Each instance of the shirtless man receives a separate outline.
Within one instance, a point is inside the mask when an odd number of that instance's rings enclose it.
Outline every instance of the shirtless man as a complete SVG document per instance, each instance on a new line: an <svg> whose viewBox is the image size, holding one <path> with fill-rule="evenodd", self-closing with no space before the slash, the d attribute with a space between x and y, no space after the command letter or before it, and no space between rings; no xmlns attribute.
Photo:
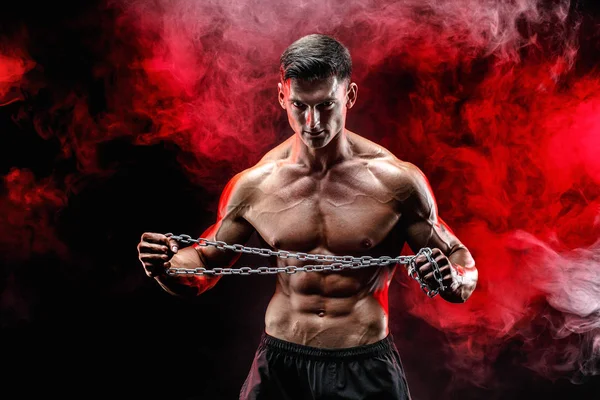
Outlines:
<svg viewBox="0 0 600 400"><path fill-rule="evenodd" d="M472 255L438 216L435 200L426 178L416 166L398 159L387 150L345 128L346 113L357 100L357 85L351 81L351 61L349 51L333 38L323 35L308 35L294 42L281 56L281 81L278 85L278 101L286 112L294 135L266 154L258 164L234 176L224 189L219 205L217 221L201 237L233 244L245 244L256 231L264 247L299 252L338 255L368 256L397 255L406 242L415 253L424 247L431 247L446 287L439 295L448 302L463 303L475 289L478 275ZM351 270L278 274L276 288L265 314L265 331L248 376L241 390L240 399L410 399L404 372L388 326L388 289L396 266L382 266ZM165 272L170 268L224 267L233 266L240 254L196 245L181 249L175 240L158 233L144 233L138 246L139 256L147 274L152 277L168 292L175 295L199 295L219 282L220 276L171 276ZM417 258L418 273L432 288L437 286L430 264L423 258ZM301 261L289 259L271 259L276 266L301 265Z"/></svg>

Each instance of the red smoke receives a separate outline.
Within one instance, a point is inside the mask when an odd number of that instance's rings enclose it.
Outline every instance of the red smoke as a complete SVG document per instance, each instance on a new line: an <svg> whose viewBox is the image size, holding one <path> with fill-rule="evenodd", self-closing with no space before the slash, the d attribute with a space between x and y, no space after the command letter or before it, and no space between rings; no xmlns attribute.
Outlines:
<svg viewBox="0 0 600 400"><path fill-rule="evenodd" d="M527 366L547 377L565 376L575 380L598 373L596 365L600 357L600 156L600 76L588 68L579 50L583 40L598 40L598 36L584 37L581 30L582 18L567 0L543 2L532 0L356 2L310 0L302 2L245 0L225 3L176 0L147 2L109 1L106 8L116 14L116 28L95 51L104 56L93 72L104 84L105 111L91 114L86 91L56 92L53 106L33 118L41 137L60 139L63 159L75 158L79 169L65 184L72 191L82 177L110 176L115 167L100 164L98 145L122 137L139 146L161 143L179 148L179 160L191 182L215 189L222 187L233 173L254 164L264 152L291 133L276 99L278 56L292 41L314 31L334 35L349 47L355 63L354 79L359 85L358 105L349 113L349 128L391 149L397 156L418 165L430 179L442 217L473 253L481 275L478 290L464 306L426 298L414 283L406 291L391 290L391 300L444 333L448 341L448 366L457 378L490 388L495 361L507 341L519 340L527 357ZM37 223L52 231L52 218L31 219L38 210L64 207L67 189L53 183L52 177L37 180L27 171L13 170L5 179L8 190L1 210L19 210L8 224L20 232ZM24 47L0 51L0 105L22 99L18 87L27 92L34 85L25 79L37 61L29 59ZM29 251L46 251L52 239L42 235Z"/></svg>
<svg viewBox="0 0 600 400"><path fill-rule="evenodd" d="M36 182L31 171L12 169L4 178L3 185L8 193L0 199L0 219L3 229L0 239L0 245L3 253L11 258L26 259L33 253L40 254L52 252L64 257L67 253L67 247L56 238L54 213L66 205L65 193L49 179L44 179Z"/></svg>
<svg viewBox="0 0 600 400"><path fill-rule="evenodd" d="M22 92L19 89L22 83L23 76L35 66L35 62L28 56L23 46L21 39L14 38L12 42L5 43L0 37L0 106L6 105L19 100L23 98Z"/></svg>

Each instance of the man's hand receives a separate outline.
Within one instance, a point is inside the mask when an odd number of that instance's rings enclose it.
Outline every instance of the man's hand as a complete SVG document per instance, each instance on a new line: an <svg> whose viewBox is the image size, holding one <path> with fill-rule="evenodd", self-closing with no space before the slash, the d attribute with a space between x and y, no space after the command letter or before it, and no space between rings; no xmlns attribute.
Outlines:
<svg viewBox="0 0 600 400"><path fill-rule="evenodd" d="M142 234L140 243L138 245L139 260L141 261L145 271L149 277L154 277L164 275L171 266L170 261L173 256L178 250L178 245L177 241L163 234L146 232Z"/></svg>
<svg viewBox="0 0 600 400"><path fill-rule="evenodd" d="M433 248L431 257L436 261L439 268L443 284L446 288L445 292L452 292L458 289L462 282L462 276L460 276L458 271L452 264L446 255L438 248ZM426 257L422 255L420 255L415 259L417 272L422 280L427 284L430 289L435 289L440 286L434 276L434 272L433 267Z"/></svg>

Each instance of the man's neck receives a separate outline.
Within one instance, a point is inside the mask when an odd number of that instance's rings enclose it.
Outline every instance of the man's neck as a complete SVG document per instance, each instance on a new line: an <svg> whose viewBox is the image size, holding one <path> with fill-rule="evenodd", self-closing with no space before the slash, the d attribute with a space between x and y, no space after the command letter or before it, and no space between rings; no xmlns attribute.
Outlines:
<svg viewBox="0 0 600 400"><path fill-rule="evenodd" d="M338 134L323 148L315 149L308 147L300 138L296 133L292 150L292 157L294 161L305 165L315 172L324 172L334 165L351 158L352 154L351 144L348 138L347 131L344 129Z"/></svg>

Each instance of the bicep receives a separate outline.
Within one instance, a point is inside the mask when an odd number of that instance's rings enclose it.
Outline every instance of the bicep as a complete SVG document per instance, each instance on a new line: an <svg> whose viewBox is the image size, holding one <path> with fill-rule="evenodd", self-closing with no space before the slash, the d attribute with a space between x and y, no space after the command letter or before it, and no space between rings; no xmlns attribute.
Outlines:
<svg viewBox="0 0 600 400"><path fill-rule="evenodd" d="M462 244L447 225L442 219L438 217L434 219L429 219L417 220L407 225L405 230L406 234L406 241L415 254L421 249L425 247L434 248L438 248L447 256L462 246Z"/></svg>
<svg viewBox="0 0 600 400"><path fill-rule="evenodd" d="M230 244L244 244L248 241L255 230L253 226L244 218L244 212L249 206L252 198L251 193L251 189L245 180L242 172L230 180L224 189L220 198L216 223L207 229L202 235L203 238L215 241L220 241ZM239 257L241 253L235 253L231 251L222 251L213 246L201 246L195 243L194 247L198 253L203 264L208 268L231 266Z"/></svg>
<svg viewBox="0 0 600 400"><path fill-rule="evenodd" d="M463 247L462 244L449 227L438 215L437 204L431 188L426 178L415 166L409 178L405 184L408 187L404 189L408 194L404 203L402 220L404 224L404 228L406 240L411 249L416 253L422 248L426 247L439 249L447 256L459 248Z"/></svg>
<svg viewBox="0 0 600 400"><path fill-rule="evenodd" d="M206 230L202 235L203 238L215 241L221 241L230 244L245 244L254 232L254 227L242 217L236 217L232 216L231 218L223 218ZM213 246L201 246L194 243L194 247L198 253L203 264L209 268L229 266L236 262L241 254L230 251L222 251Z"/></svg>

